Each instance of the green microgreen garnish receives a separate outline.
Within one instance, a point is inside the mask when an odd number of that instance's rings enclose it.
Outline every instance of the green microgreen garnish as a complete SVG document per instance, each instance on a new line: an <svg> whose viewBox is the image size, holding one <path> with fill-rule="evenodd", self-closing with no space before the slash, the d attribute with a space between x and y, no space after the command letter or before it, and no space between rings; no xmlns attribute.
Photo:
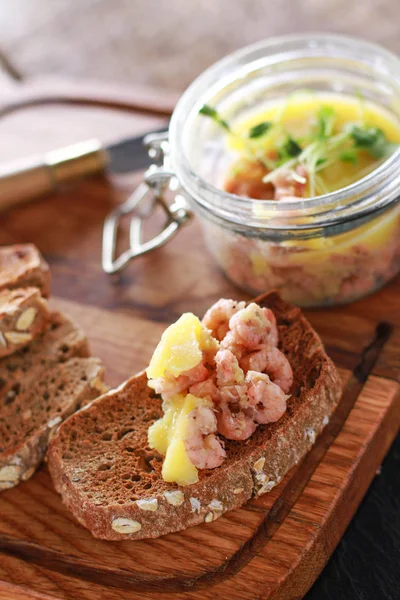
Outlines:
<svg viewBox="0 0 400 600"><path fill-rule="evenodd" d="M248 135L249 139L254 139L259 138L263 136L269 131L273 124L268 121L264 121L266 122L261 122L258 124L250 128Z"/></svg>
<svg viewBox="0 0 400 600"><path fill-rule="evenodd" d="M373 127L367 127L355 126L350 130L350 135L356 148L366 150L374 158L379 159L388 155L393 150L393 145L387 139L384 133L381 129Z"/></svg>
<svg viewBox="0 0 400 600"><path fill-rule="evenodd" d="M352 149L347 149L349 150L344 150L340 152L339 157L342 162L347 162L353 164L357 164L357 155L356 151Z"/></svg>
<svg viewBox="0 0 400 600"><path fill-rule="evenodd" d="M360 152L366 152L376 160L386 157L400 145L391 143L380 128L367 126L365 122L365 112L364 99L359 95L362 118L357 124L348 124L339 131L337 125L335 132L336 112L332 106L324 105L317 110L315 121L310 127L310 134L297 140L286 130L283 116L287 103L283 104L274 121L263 121L251 127L246 135L235 133L226 120L221 117L217 110L205 103L198 113L208 117L231 134L239 138L244 142L247 159L260 162L270 171L262 178L264 183L273 182L278 172L284 170L289 172L291 178L299 183L308 183L310 197L320 193L327 193L328 191L320 172L339 161L354 165L358 163ZM264 139L260 145L256 141L268 134L273 131L273 144L269 143L269 150L265 150ZM307 180L295 170L302 165L307 175Z"/></svg>
<svg viewBox="0 0 400 600"><path fill-rule="evenodd" d="M325 140L332 136L334 124L336 116L335 112L333 108L329 106L321 106L317 114L317 129L316 138L320 140Z"/></svg>
<svg viewBox="0 0 400 600"><path fill-rule="evenodd" d="M293 158L298 156L302 153L302 149L300 145L292 137L288 136L286 141L279 149L280 154L280 158Z"/></svg>
<svg viewBox="0 0 400 600"><path fill-rule="evenodd" d="M231 131L230 127L226 121L220 116L217 110L206 104L205 103L199 111L199 113L210 118L216 123L225 129L230 132Z"/></svg>

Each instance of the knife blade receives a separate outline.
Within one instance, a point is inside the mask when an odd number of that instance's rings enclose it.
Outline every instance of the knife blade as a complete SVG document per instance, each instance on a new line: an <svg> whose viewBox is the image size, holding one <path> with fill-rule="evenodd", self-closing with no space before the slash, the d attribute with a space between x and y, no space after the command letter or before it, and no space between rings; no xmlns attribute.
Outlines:
<svg viewBox="0 0 400 600"><path fill-rule="evenodd" d="M144 138L150 133L160 133L166 129L166 126L163 129L152 131L136 137L121 140L106 147L106 152L108 160L107 169L110 173L121 174L143 169L149 167L151 161L148 155L146 148L143 143Z"/></svg>
<svg viewBox="0 0 400 600"><path fill-rule="evenodd" d="M149 132L141 135L117 141L105 146L98 139L92 139L59 149L51 151L41 156L30 157L0 166L0 211L41 196L57 189L62 185L91 174L103 171L112 174L121 174L147 168L151 162L147 150L143 144L143 140ZM165 131L165 127L161 130L151 132Z"/></svg>

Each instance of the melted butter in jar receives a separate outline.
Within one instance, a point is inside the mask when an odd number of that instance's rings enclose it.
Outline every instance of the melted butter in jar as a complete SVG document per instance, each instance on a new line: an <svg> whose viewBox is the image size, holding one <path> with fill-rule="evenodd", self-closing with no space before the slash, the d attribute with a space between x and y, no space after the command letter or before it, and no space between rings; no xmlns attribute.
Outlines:
<svg viewBox="0 0 400 600"><path fill-rule="evenodd" d="M270 103L250 116L231 126L232 133L227 136L227 150L235 156L232 165L225 177L224 188L227 192L255 199L278 200L289 197L313 197L339 190L361 179L378 167L400 142L400 124L387 110L372 102L346 95L327 93L297 92L286 100Z"/></svg>

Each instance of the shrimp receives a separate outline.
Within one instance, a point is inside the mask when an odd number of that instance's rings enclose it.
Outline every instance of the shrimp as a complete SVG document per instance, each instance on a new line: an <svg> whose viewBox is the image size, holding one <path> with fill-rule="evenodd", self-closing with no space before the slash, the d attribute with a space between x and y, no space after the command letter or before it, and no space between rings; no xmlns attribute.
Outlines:
<svg viewBox="0 0 400 600"><path fill-rule="evenodd" d="M247 396L247 383L236 385L226 385L220 388L220 401L224 403L231 404L240 404L238 405L246 404Z"/></svg>
<svg viewBox="0 0 400 600"><path fill-rule="evenodd" d="M245 159L239 161L235 166L231 176L227 179L224 186L226 191L229 193L250 198L272 200L274 193L274 186L270 183L263 183L263 177L270 172L260 161L250 161Z"/></svg>
<svg viewBox="0 0 400 600"><path fill-rule="evenodd" d="M244 375L243 371L240 367L236 356L229 350L223 350L218 351L215 357L216 368L217 384L220 387L233 384L239 384L244 382Z"/></svg>
<svg viewBox="0 0 400 600"><path fill-rule="evenodd" d="M272 182L275 189L274 200L291 199L295 199L299 197L304 197L306 187L308 178L308 174L306 169L303 165L299 165L294 171L287 169L282 169L278 170Z"/></svg>
<svg viewBox="0 0 400 600"><path fill-rule="evenodd" d="M237 343L235 334L231 331L229 331L221 342L220 347L221 350L230 350L239 361L244 355L248 353L248 350L241 344Z"/></svg>
<svg viewBox="0 0 400 600"><path fill-rule="evenodd" d="M275 317L272 311L267 308L262 308L254 303L250 303L247 307L241 310L232 316L229 322L229 328L234 336L232 340L242 345L249 350L254 350L261 345L268 343L273 346L276 346L278 342L278 334Z"/></svg>
<svg viewBox="0 0 400 600"><path fill-rule="evenodd" d="M222 441L216 436L217 426L217 420L212 408L204 406L198 406L190 412L188 416L189 422L185 444L189 457L194 466L200 469L213 469L221 465L226 455Z"/></svg>
<svg viewBox="0 0 400 600"><path fill-rule="evenodd" d="M196 383L201 382L208 378L209 373L206 367L201 362L191 369L182 373L176 378L170 376L157 378L152 381L152 386L157 393L161 394L164 400L170 398L176 394L183 392Z"/></svg>
<svg viewBox="0 0 400 600"><path fill-rule="evenodd" d="M220 392L211 376L203 381L196 383L189 388L189 393L190 393L199 398L209 397L214 403L218 403L220 400Z"/></svg>
<svg viewBox="0 0 400 600"><path fill-rule="evenodd" d="M201 322L212 332L212 335L221 341L229 330L229 319L238 311L245 307L245 301L237 302L233 300L225 299L221 299L210 307L205 314Z"/></svg>
<svg viewBox="0 0 400 600"><path fill-rule="evenodd" d="M217 414L218 432L226 438L233 440L246 440L253 434L257 426L251 416L246 414L242 411L232 412L226 403L221 403Z"/></svg>
<svg viewBox="0 0 400 600"><path fill-rule="evenodd" d="M263 348L244 357L240 362L241 368L246 372L256 371L260 373L267 373L270 377L273 383L279 386L284 393L288 393L293 383L293 372L290 364L286 356L276 347L264 346Z"/></svg>
<svg viewBox="0 0 400 600"><path fill-rule="evenodd" d="M259 424L264 424L274 422L280 419L286 410L286 401L288 397L279 386L272 382L267 374L260 373L253 371L249 371L246 376L246 380L249 384L248 391L249 406L246 410L246 414Z"/></svg>

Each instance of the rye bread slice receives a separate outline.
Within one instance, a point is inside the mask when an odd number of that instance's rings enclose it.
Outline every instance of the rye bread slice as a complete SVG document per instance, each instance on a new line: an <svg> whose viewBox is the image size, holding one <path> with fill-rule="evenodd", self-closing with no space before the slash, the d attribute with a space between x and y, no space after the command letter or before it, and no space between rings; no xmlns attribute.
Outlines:
<svg viewBox="0 0 400 600"><path fill-rule="evenodd" d="M28 287L0 291L0 358L7 356L26 346L35 338L44 331L48 324L50 317L50 313L47 302L41 295L39 289L35 287Z"/></svg>
<svg viewBox="0 0 400 600"><path fill-rule="evenodd" d="M277 317L281 350L287 355L294 372L294 381L286 413L278 422L259 427L247 442L226 441L227 457L221 468L199 471L200 481L185 488L164 482L161 477L162 456L147 447L147 429L162 413L160 400L148 386L145 372L133 377L116 389L100 397L72 416L61 426L49 445L48 464L56 488L65 503L80 523L90 530L95 537L112 540L152 538L215 519L225 512L242 505L250 498L267 492L278 483L291 467L301 460L329 419L339 400L341 389L339 376L334 365L325 352L320 339L299 309L284 302L274 291L256 299L259 304L271 308Z"/></svg>
<svg viewBox="0 0 400 600"><path fill-rule="evenodd" d="M28 346L7 357L0 359L0 411L2 402L7 403L13 398L22 385L28 388L48 370L58 363L62 363L73 357L86 357L90 355L87 339L82 329L78 326L66 315L58 312L52 312L47 330L39 336Z"/></svg>
<svg viewBox="0 0 400 600"><path fill-rule="evenodd" d="M0 246L0 290L7 289L12 289L22 287L36 287L40 289L43 296L48 298L50 290L50 279L51 279L49 267L36 247L32 244L18 244L20 245L4 246Z"/></svg>
<svg viewBox="0 0 400 600"><path fill-rule="evenodd" d="M0 490L8 489L31 477L44 457L51 436L62 421L87 402L97 397L107 389L103 381L104 370L98 358L73 358L64 363L56 364L28 386L22 379L16 396L4 398L0 411Z"/></svg>

